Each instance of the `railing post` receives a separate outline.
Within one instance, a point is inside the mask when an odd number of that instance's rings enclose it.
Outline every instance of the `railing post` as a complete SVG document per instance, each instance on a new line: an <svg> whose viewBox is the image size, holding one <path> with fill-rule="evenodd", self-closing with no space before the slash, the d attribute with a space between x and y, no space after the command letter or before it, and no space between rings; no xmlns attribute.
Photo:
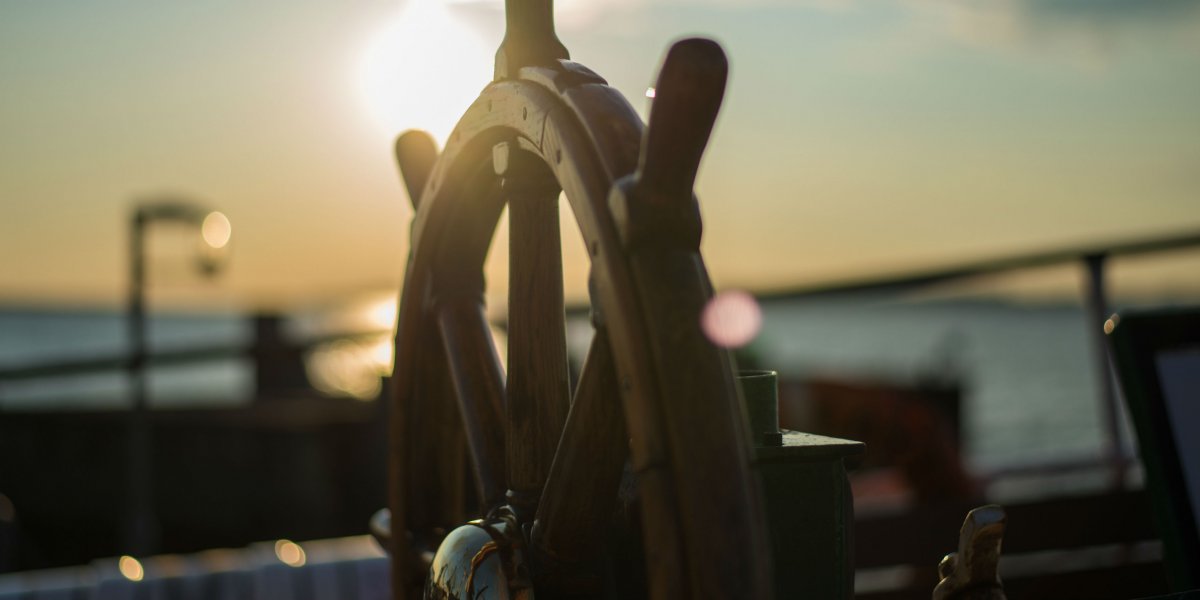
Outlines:
<svg viewBox="0 0 1200 600"><path fill-rule="evenodd" d="M1108 440L1107 457L1112 470L1112 483L1115 488L1124 487L1126 462L1124 437L1121 429L1119 400L1113 381L1113 372L1111 358L1102 326L1109 315L1105 287L1105 263L1107 255L1102 253L1084 255L1084 265L1086 270L1085 321L1093 346L1093 353L1098 379L1101 408Z"/></svg>
<svg viewBox="0 0 1200 600"><path fill-rule="evenodd" d="M129 553L143 555L154 551L154 529L151 456L152 446L148 409L146 371L145 272L145 231L148 220L146 213L138 206L133 217L130 235L130 285L128 302L129 354L128 371L132 401L126 430L127 491L125 542Z"/></svg>
<svg viewBox="0 0 1200 600"><path fill-rule="evenodd" d="M126 366L129 378L132 402L127 423L126 435L127 463L125 543L131 553L144 555L154 551L158 536L153 499L153 434L149 414L146 373L148 358L146 327L146 230L153 221L182 222L196 227L201 239L212 250L218 250L228 242L230 231L228 221L221 213L211 213L187 202L169 198L152 202L136 204L131 218L129 264L130 274L127 310L129 342L129 358ZM211 239L205 229L210 216L224 218L225 231L219 231ZM206 275L214 274L219 264L210 255L202 255L198 265Z"/></svg>

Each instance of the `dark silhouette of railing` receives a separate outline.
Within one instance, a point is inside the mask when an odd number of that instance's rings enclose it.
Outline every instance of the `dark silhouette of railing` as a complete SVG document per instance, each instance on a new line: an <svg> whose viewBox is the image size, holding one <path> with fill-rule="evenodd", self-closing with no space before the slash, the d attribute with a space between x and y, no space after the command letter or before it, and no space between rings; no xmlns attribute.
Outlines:
<svg viewBox="0 0 1200 600"><path fill-rule="evenodd" d="M252 360L257 373L261 369L269 369L271 361L278 361L284 356L294 359L303 353L329 343L344 340L364 340L376 338L384 332L375 331L361 332L339 332L308 337L297 341L286 340L276 330L281 318L274 315L254 315L256 338L251 343L228 343L197 345L192 347L148 352L144 363L150 368L183 365L234 359ZM133 358L123 353L94 357L48 361L0 368L0 386L11 382L126 371L130 366ZM279 383L270 377L257 376L257 386L273 387ZM0 411L3 411L3 392L0 390Z"/></svg>
<svg viewBox="0 0 1200 600"><path fill-rule="evenodd" d="M836 281L778 289L758 294L758 298L765 301L795 299L807 299L865 293L894 293L911 291L926 287L1008 272L1073 263L1087 263L1098 260L1102 265L1107 258L1124 257L1161 253L1200 247L1200 229L1191 229L1158 236L1048 249L1010 255L901 273Z"/></svg>
<svg viewBox="0 0 1200 600"><path fill-rule="evenodd" d="M847 280L771 291L758 296L761 301L776 301L844 297L863 294L896 294L993 275L1077 263L1085 269L1086 281L1083 297L1087 325L1100 392L1099 400L1104 417L1107 442L1107 462L1111 468L1111 480L1114 488L1121 488L1130 459L1125 450L1128 446L1120 425L1120 400L1114 387L1111 357L1104 339L1104 325L1110 314L1106 280L1107 259L1157 254L1200 247L1200 230L1191 229L1158 236L1035 251L996 258L878 277ZM1068 468L1083 466L1073 462Z"/></svg>
<svg viewBox="0 0 1200 600"><path fill-rule="evenodd" d="M369 513L383 502L382 464L382 404L326 398L307 381L303 360L309 352L339 341L374 340L385 331L336 333L293 340L284 335L280 315L254 315L250 342L203 345L145 354L143 366L151 372L164 367L235 361L254 373L254 402L230 408L226 402L145 412L147 436L156 440L155 452L142 472L157 474L141 484L156 502L165 538L155 551L195 551L212 544L237 545L277 535L339 536L365 532ZM128 523L121 517L131 504L122 490L140 475L122 449L128 438L125 426L133 406L126 400L121 411L63 407L74 398L56 398L55 406L42 410L24 400L19 410L5 410L5 403L20 399L27 385L97 375L128 374L133 360L127 353L0 368L0 462L0 500L14 504L15 521L9 522L0 513L0 571L67 565L116 552L145 556L129 547ZM286 504L270 509L270 518L250 517L270 507L276 494L287 496ZM194 495L217 492L221 509ZM290 464L271 466L270 457L288 455ZM197 518L204 502L213 514Z"/></svg>
<svg viewBox="0 0 1200 600"><path fill-rule="evenodd" d="M1083 266L1087 277L1083 298L1088 314L1088 328L1097 337L1096 360L1103 383L1101 399L1108 418L1109 452L1105 462L1112 468L1114 490L1122 487L1121 477L1131 459L1123 453L1123 445L1117 425L1118 411L1113 392L1106 384L1110 379L1108 356L1100 337L1102 324L1108 315L1108 296L1105 287L1107 259L1161 254L1200 247L1200 231L1193 230L1150 238L1039 251L900 274L775 290L759 294L759 301L782 302L817 298L830 299L866 294L902 293L999 274L1074 263ZM285 387L295 390L296 378L303 376L300 360L305 353L322 345L341 340L372 339L382 332L340 333L309 337L299 341L289 340L282 334L281 317L270 315L254 316L254 339L247 343L199 345L186 348L153 352L144 356L147 368L196 364L222 360L245 360L253 364L256 375L256 397L270 396L273 390L278 393L282 381L291 380ZM4 386L9 383L128 371L133 359L127 353L82 359L59 360L0 368L0 414L4 409ZM1077 462L1067 465L1041 465L1045 468L1067 470L1098 466L1097 462ZM580 313L585 307L572 307L571 312Z"/></svg>

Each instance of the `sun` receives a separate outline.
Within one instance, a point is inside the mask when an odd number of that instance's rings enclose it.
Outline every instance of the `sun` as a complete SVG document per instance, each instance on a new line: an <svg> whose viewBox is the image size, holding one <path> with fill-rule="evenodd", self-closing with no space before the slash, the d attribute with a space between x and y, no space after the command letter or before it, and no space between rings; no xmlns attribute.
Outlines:
<svg viewBox="0 0 1200 600"><path fill-rule="evenodd" d="M410 129L421 129L430 132L440 145L444 144L457 121L491 78L495 49L486 49L480 36L450 12L442 0L409 0L401 11L371 39L363 55L358 74L359 87L372 116L392 135Z"/></svg>

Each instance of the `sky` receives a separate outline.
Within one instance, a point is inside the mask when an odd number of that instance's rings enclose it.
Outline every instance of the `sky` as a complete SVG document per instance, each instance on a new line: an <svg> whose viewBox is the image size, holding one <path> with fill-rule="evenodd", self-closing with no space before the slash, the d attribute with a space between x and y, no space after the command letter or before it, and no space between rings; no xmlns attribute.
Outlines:
<svg viewBox="0 0 1200 600"><path fill-rule="evenodd" d="M706 226L703 250L717 287L765 290L1080 244L1200 229L1200 1L1173 0L564 0L557 5L559 35L576 59L603 75L645 115L646 93L667 45L682 36L703 35L720 41L731 59L730 87L696 185ZM125 293L129 215L135 202L171 194L226 213L233 227L224 270L211 282L191 273L192 233L181 227L158 227L150 239L150 297L163 305L240 309L301 309L396 292L402 278L411 210L389 150L396 135L407 128L426 128L442 141L459 115L490 79L494 51L503 33L503 4L492 0L200 1L174 4L144 0L6 0L0 11L0 305L119 305ZM1128 269L1136 285L1148 290L1196 290L1200 258L1195 252L1166 266ZM567 296L582 297L587 265L576 238L565 238ZM503 293L503 248L489 265L493 293Z"/></svg>

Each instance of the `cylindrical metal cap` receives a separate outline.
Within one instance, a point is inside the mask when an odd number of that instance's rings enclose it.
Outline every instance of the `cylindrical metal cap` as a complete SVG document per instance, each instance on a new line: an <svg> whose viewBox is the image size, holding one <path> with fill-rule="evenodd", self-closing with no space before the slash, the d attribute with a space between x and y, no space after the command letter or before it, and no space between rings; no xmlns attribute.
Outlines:
<svg viewBox="0 0 1200 600"><path fill-rule="evenodd" d="M778 408L777 372L773 371L741 371L738 376L746 405L754 443L759 446L782 446L782 435L779 430Z"/></svg>

